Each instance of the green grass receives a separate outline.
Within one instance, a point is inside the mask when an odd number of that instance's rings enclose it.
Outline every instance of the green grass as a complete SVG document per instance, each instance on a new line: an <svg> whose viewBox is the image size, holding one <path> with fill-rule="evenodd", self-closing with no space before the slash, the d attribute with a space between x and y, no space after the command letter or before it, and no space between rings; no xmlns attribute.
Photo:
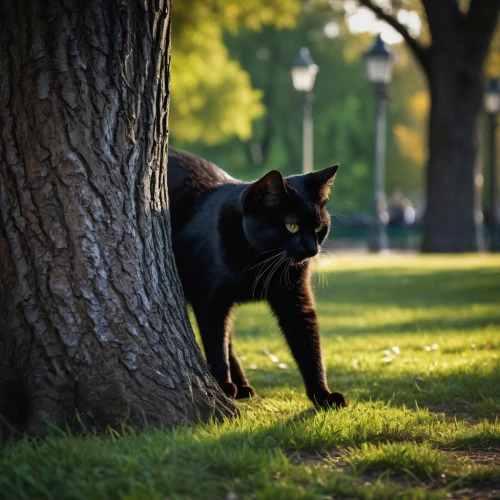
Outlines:
<svg viewBox="0 0 500 500"><path fill-rule="evenodd" d="M150 429L137 434L124 425L122 432L99 437L92 435L72 437L56 430L43 444L24 440L0 450L0 499L44 498L121 498L134 499L193 498L237 498L277 499L341 497L372 498L445 498L447 493L470 488L476 493L500 488L500 460L487 466L473 458L482 452L500 453L500 256L426 257L337 257L322 261L315 277L317 301L330 388L346 392L352 405L343 411L315 411L305 397L301 378L272 318L264 305L249 305L237 311L235 346L260 397L241 405L241 417L229 423L192 426L168 431ZM273 362L265 351L278 357L279 363ZM468 460L467 451L475 454ZM289 368L278 368L284 362Z"/></svg>

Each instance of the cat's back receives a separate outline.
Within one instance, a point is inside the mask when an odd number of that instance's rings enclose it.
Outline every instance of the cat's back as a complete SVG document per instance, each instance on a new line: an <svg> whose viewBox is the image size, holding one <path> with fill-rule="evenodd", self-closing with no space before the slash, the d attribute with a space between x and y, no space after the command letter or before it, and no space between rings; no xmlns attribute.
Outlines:
<svg viewBox="0 0 500 500"><path fill-rule="evenodd" d="M182 227L191 217L193 212L200 204L206 195L219 186L229 182L235 182L235 180L222 170L213 164L190 153L169 147L168 156L167 178L172 226L174 231Z"/></svg>

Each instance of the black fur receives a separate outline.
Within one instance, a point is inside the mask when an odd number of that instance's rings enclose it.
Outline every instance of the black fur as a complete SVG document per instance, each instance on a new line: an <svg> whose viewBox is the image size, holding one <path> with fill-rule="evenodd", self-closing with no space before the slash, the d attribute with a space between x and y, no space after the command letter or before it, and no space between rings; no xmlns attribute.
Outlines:
<svg viewBox="0 0 500 500"><path fill-rule="evenodd" d="M169 148L168 171L168 185L173 233L173 248L185 295L192 306L197 320L211 372L227 395L236 398L248 397L254 394L232 344L231 310L235 304L264 299L270 304L301 371L309 398L317 405L338 407L348 405L345 396L328 389L321 351L319 331L310 284L309 258L317 254L328 233L330 219L325 206L338 165L318 172L284 178L278 171L272 171L254 183L246 183L233 179L213 164L188 153ZM294 234L286 228L286 224L297 224L300 229Z"/></svg>

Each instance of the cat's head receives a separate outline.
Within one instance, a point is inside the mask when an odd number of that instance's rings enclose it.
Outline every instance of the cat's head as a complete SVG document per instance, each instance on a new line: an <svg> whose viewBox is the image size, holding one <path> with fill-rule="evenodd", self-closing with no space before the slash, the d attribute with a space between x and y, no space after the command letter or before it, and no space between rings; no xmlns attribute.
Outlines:
<svg viewBox="0 0 500 500"><path fill-rule="evenodd" d="M293 258L296 263L315 256L329 231L330 219L326 206L338 165L316 172L283 178L280 172L273 170L252 184L246 189L243 201L243 226L245 234L250 244L260 252L277 251L285 251L285 256Z"/></svg>

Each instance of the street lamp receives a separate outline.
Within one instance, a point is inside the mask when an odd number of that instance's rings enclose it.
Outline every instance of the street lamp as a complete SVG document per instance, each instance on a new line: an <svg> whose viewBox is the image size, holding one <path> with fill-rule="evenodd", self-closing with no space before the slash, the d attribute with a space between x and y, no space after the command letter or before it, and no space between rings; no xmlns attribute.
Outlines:
<svg viewBox="0 0 500 500"><path fill-rule="evenodd" d="M489 118L489 125L490 139L489 143L490 147L490 209L491 216L490 223L491 232L490 241L490 251L500 251L500 237L498 225L498 194L497 183L496 160L496 134L497 120L500 109L500 79L491 79L485 93L485 108Z"/></svg>
<svg viewBox="0 0 500 500"><path fill-rule="evenodd" d="M367 75L370 82L374 84L376 99L375 149L372 221L370 229L369 244L370 251L377 252L387 249L388 245L387 228L388 218L387 207L384 187L385 183L385 159L386 137L386 107L388 96L388 87L391 82L394 57L394 53L384 45L380 35L378 35L374 44L371 49L364 53Z"/></svg>
<svg viewBox="0 0 500 500"><path fill-rule="evenodd" d="M319 69L312 59L307 48L303 47L300 50L298 55L293 59L291 70L292 80L294 88L303 95L303 164L302 169L303 173L313 172L313 134L312 111L312 105L313 97L311 93L314 85L316 75Z"/></svg>

